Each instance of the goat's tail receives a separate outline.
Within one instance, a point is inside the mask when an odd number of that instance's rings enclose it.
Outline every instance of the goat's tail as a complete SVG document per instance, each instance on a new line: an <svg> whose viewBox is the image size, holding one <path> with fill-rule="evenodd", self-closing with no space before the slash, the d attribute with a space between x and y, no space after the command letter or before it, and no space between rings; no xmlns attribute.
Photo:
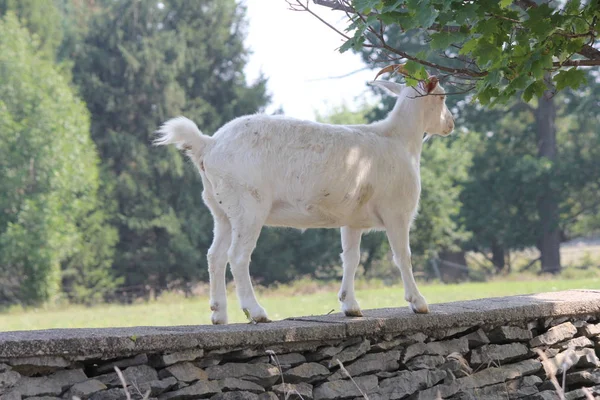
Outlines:
<svg viewBox="0 0 600 400"><path fill-rule="evenodd" d="M174 144L178 149L189 150L195 153L204 154L206 148L214 139L202 133L194 122L187 118L181 116L169 120L160 127L157 132L157 137L153 142L154 145L165 145Z"/></svg>

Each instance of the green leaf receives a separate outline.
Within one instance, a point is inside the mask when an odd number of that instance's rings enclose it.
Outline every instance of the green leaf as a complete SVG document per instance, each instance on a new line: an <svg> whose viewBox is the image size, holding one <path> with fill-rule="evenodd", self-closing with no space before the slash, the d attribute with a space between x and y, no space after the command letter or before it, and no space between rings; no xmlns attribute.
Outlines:
<svg viewBox="0 0 600 400"><path fill-rule="evenodd" d="M455 11L455 21L459 24L463 24L467 23L476 19L478 14L479 6L476 2L465 3L461 2L454 11Z"/></svg>
<svg viewBox="0 0 600 400"><path fill-rule="evenodd" d="M500 7L502 8L506 8L512 4L512 0L501 0L500 3Z"/></svg>
<svg viewBox="0 0 600 400"><path fill-rule="evenodd" d="M406 2L403 0L397 0L394 2L383 2L384 6L383 7L380 11L383 13L385 13L393 11L398 11L398 9Z"/></svg>
<svg viewBox="0 0 600 400"><path fill-rule="evenodd" d="M556 83L556 89L559 91L565 88L569 87L575 89L579 87L586 82L586 76L584 71L574 67L567 70L561 70L553 79Z"/></svg>
<svg viewBox="0 0 600 400"><path fill-rule="evenodd" d="M380 6L380 0L353 0L352 5L358 12L362 13L366 13L367 11L368 10L376 8Z"/></svg>
<svg viewBox="0 0 600 400"><path fill-rule="evenodd" d="M339 53L343 53L350 49L354 47L354 40L355 39L351 38L347 40L346 40L339 49Z"/></svg>
<svg viewBox="0 0 600 400"><path fill-rule="evenodd" d="M479 44L479 38L474 38L463 44L463 45L459 52L459 54L464 55L466 55L472 52L476 49Z"/></svg>
<svg viewBox="0 0 600 400"><path fill-rule="evenodd" d="M430 35L431 39L429 44L432 49L446 49L452 44L458 44L462 42L466 38L465 34L458 32L438 32Z"/></svg>
<svg viewBox="0 0 600 400"><path fill-rule="evenodd" d="M419 26L425 28L429 28L435 21L438 15L438 11L431 6L428 1L424 1L417 7L413 8L416 12L416 16Z"/></svg>
<svg viewBox="0 0 600 400"><path fill-rule="evenodd" d="M536 97L541 97L546 89L546 86L543 81L539 80L537 80L529 85L524 91L522 97L525 102L529 102L535 93Z"/></svg>
<svg viewBox="0 0 600 400"><path fill-rule="evenodd" d="M399 22L408 15L407 14L406 12L393 11L391 12L387 12L380 15L379 14L379 19L385 24L396 24L404 26L405 25Z"/></svg>
<svg viewBox="0 0 600 400"><path fill-rule="evenodd" d="M414 61L407 61L405 65L406 70L411 74L414 78L422 80L427 78L429 76L428 75L423 65L420 64Z"/></svg>

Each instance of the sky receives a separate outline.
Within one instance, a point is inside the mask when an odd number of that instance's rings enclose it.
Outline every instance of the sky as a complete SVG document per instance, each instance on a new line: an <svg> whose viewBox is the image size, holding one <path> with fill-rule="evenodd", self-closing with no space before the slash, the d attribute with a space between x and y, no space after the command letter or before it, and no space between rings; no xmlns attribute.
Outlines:
<svg viewBox="0 0 600 400"><path fill-rule="evenodd" d="M343 78L333 79L327 78L338 77L362 69L365 65L359 56L349 51L341 55L337 49L344 41L339 35L307 12L290 11L286 0L246 0L248 20L249 24L246 45L252 51L245 73L250 82L254 81L261 71L268 79L268 90L273 99L266 111L272 112L281 107L286 115L303 119L315 120L315 109L322 116L334 107L345 103L352 108L365 100L373 102L373 95L366 83L374 78L374 72L367 69ZM316 5L309 0L309 7L341 30L345 27L344 13Z"/></svg>

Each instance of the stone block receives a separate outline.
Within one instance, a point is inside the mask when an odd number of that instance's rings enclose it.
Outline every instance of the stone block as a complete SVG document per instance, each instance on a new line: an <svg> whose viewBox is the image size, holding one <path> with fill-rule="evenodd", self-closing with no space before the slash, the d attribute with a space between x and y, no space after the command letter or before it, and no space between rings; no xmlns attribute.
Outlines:
<svg viewBox="0 0 600 400"><path fill-rule="evenodd" d="M193 361L204 356L204 349L189 349L184 351L170 353L166 354L154 355L150 357L149 361L150 365L154 367L161 368L165 367L181 362L189 361Z"/></svg>
<svg viewBox="0 0 600 400"><path fill-rule="evenodd" d="M377 391L378 385L378 381L377 377L372 375L355 378L354 381L346 380L331 381L323 383L319 386L314 388L313 393L314 400L328 400L350 398L362 396L362 393L367 394Z"/></svg>
<svg viewBox="0 0 600 400"><path fill-rule="evenodd" d="M122 388L114 388L94 393L90 398L90 400L123 400L127 398L125 392Z"/></svg>
<svg viewBox="0 0 600 400"><path fill-rule="evenodd" d="M406 367L410 370L429 369L433 369L441 365L446 361L444 357L440 355L421 355L415 357L411 359L406 363Z"/></svg>
<svg viewBox="0 0 600 400"><path fill-rule="evenodd" d="M382 380L379 385L381 395L388 399L401 399L428 388L430 388L445 378L447 374L445 371L437 370L420 370L416 371L400 371L397 376Z"/></svg>
<svg viewBox="0 0 600 400"><path fill-rule="evenodd" d="M468 340L465 336L457 339L453 339L446 341L423 343L416 343L407 347L403 359L404 363L416 356L421 355L434 355L447 356L448 354L456 352L462 354L466 354L469 350Z"/></svg>
<svg viewBox="0 0 600 400"><path fill-rule="evenodd" d="M186 382L191 382L199 380L208 380L208 374L202 369L197 367L193 364L189 362L184 362L182 363L174 364L160 371L161 372L157 375L162 378L173 377L179 381Z"/></svg>
<svg viewBox="0 0 600 400"><path fill-rule="evenodd" d="M531 347L536 347L544 345L546 346L550 346L565 340L570 339L576 335L577 331L574 325L570 322L566 322L555 326L551 328L546 332L531 339L530 344Z"/></svg>
<svg viewBox="0 0 600 400"><path fill-rule="evenodd" d="M246 391L259 394L265 391L263 387L253 382L243 380L236 378L227 378L218 381L219 386L222 391Z"/></svg>
<svg viewBox="0 0 600 400"><path fill-rule="evenodd" d="M111 372L113 373L109 373L101 375L95 376L94 379L96 379L103 383L109 388L122 387L122 384L116 372Z"/></svg>
<svg viewBox="0 0 600 400"><path fill-rule="evenodd" d="M393 371L397 370L399 366L398 360L401 355L400 351L394 350L381 353L373 353L367 354L357 360L351 364L345 366L346 371L353 377L360 376L370 373L378 372ZM348 379L347 374L340 369L328 378L328 380Z"/></svg>
<svg viewBox="0 0 600 400"><path fill-rule="evenodd" d="M338 361L343 364L354 360L368 352L370 348L370 344L369 340L364 340L359 343L345 348L341 351L332 357L328 364L329 369L330 368L338 366Z"/></svg>
<svg viewBox="0 0 600 400"><path fill-rule="evenodd" d="M448 372L451 372L454 377L458 378L470 375L473 373L473 370L465 358L459 353L452 353L447 356L447 361L443 364L439 366L439 370L444 370Z"/></svg>
<svg viewBox="0 0 600 400"><path fill-rule="evenodd" d="M125 380L128 385L139 385L146 382L153 381L158 379L158 375L155 369L147 365L139 365L126 368L122 373Z"/></svg>
<svg viewBox="0 0 600 400"><path fill-rule="evenodd" d="M212 400L258 400L259 396L255 393L244 391L232 391L234 392L219 393L209 398Z"/></svg>
<svg viewBox="0 0 600 400"><path fill-rule="evenodd" d="M566 375L566 384L569 386L592 386L600 384L600 370L596 370L588 371L584 370L568 373Z"/></svg>
<svg viewBox="0 0 600 400"><path fill-rule="evenodd" d="M101 382L95 379L90 379L85 381L74 384L68 391L67 398L70 399L76 396L82 400L86 400L90 398L94 393L107 389L107 386Z"/></svg>
<svg viewBox="0 0 600 400"><path fill-rule="evenodd" d="M254 382L264 387L273 385L280 379L280 373L278 368L270 364L262 363L253 364L239 363L226 363L226 364L210 367L206 369L207 374L209 379L218 380L229 377L238 378Z"/></svg>
<svg viewBox="0 0 600 400"><path fill-rule="evenodd" d="M173 377L170 377L165 379L159 380L155 380L146 382L139 385L140 392L143 393L150 392L150 396L157 396L167 391L172 388L177 384L177 380Z"/></svg>
<svg viewBox="0 0 600 400"><path fill-rule="evenodd" d="M569 349L556 355L556 356L543 361L543 365L545 370L548 375L555 375L562 373L563 369L568 370L574 367L600 367L600 362L593 349L586 348L578 350Z"/></svg>
<svg viewBox="0 0 600 400"><path fill-rule="evenodd" d="M587 324L583 326L582 325L581 332L583 335L588 337L600 335L600 323L598 324Z"/></svg>
<svg viewBox="0 0 600 400"><path fill-rule="evenodd" d="M22 400L21 394L20 393L15 391L12 391L4 394L0 394L0 400ZM60 400L59 398L56 399Z"/></svg>
<svg viewBox="0 0 600 400"><path fill-rule="evenodd" d="M345 341L340 344L332 346L325 346L318 348L315 352L309 353L306 357L308 361L319 361L328 358L332 357L339 353L347 347L359 344L364 341L361 337L354 337Z"/></svg>
<svg viewBox="0 0 600 400"><path fill-rule="evenodd" d="M286 368L294 367L307 361L305 356L299 353L290 353L286 354L271 356L270 364L276 365L275 360L278 362L282 369L288 369Z"/></svg>
<svg viewBox="0 0 600 400"><path fill-rule="evenodd" d="M509 344L491 344L480 347L471 351L470 362L471 366L476 367L484 364L495 365L503 365L518 360L526 358L531 354L530 350L522 343L511 343Z"/></svg>
<svg viewBox="0 0 600 400"><path fill-rule="evenodd" d="M300 398L306 400L313 400L313 386L310 384L302 382L297 384L286 383L273 386L272 390L278 395L282 398Z"/></svg>
<svg viewBox="0 0 600 400"><path fill-rule="evenodd" d="M284 382L294 383L301 382L312 382L324 379L331 374L330 373L329 369L322 365L317 363L312 362L308 363L301 364L284 372Z"/></svg>
<svg viewBox="0 0 600 400"><path fill-rule="evenodd" d="M488 368L464 377L459 378L454 381L423 390L415 394L411 400L430 400L435 398L439 395L443 398L451 397L459 392L491 385L502 383L509 380L518 379L539 372L542 368L542 363L537 360L525 360L520 362L503 366Z"/></svg>
<svg viewBox="0 0 600 400"><path fill-rule="evenodd" d="M280 400L279 396L273 392L271 391L260 394L258 397L258 400Z"/></svg>
<svg viewBox="0 0 600 400"><path fill-rule="evenodd" d="M6 389L15 385L22 377L18 372L10 370L8 370L8 371L0 373L0 393L1 393Z"/></svg>
<svg viewBox="0 0 600 400"><path fill-rule="evenodd" d="M135 356L101 363L95 370L95 374L103 374L109 372L113 372L116 370L113 368L117 367L122 370L128 367L142 365L148 363L148 358L146 354L140 354Z"/></svg>
<svg viewBox="0 0 600 400"><path fill-rule="evenodd" d="M215 381L200 381L181 389L177 390L173 392L169 392L159 395L158 400L174 400L195 399L209 396L215 394L220 393L221 391L217 382Z"/></svg>
<svg viewBox="0 0 600 400"><path fill-rule="evenodd" d="M8 362L12 369L26 376L40 375L45 375L58 370L76 366L74 363L62 357L56 356L38 356L36 357L25 357L11 358Z"/></svg>
<svg viewBox="0 0 600 400"><path fill-rule="evenodd" d="M489 332L488 336L491 343L498 344L502 344L516 342L529 342L532 338L532 332L528 329L524 329L519 327L511 326L500 326Z"/></svg>
<svg viewBox="0 0 600 400"><path fill-rule="evenodd" d="M13 390L20 393L23 397L44 396L59 396L63 391L62 382L52 380L50 377L45 376L43 377L25 377L21 379L13 386Z"/></svg>
<svg viewBox="0 0 600 400"><path fill-rule="evenodd" d="M594 343L587 337L581 336L569 340L564 342L559 343L555 346L562 350L565 350L569 348L578 349L589 347L594 347Z"/></svg>
<svg viewBox="0 0 600 400"><path fill-rule="evenodd" d="M74 369L72 370L61 370L54 373L49 376L49 379L51 379L55 382L61 385L62 389L65 390L77 383L82 382L88 380L88 378L82 369Z"/></svg>
<svg viewBox="0 0 600 400"><path fill-rule="evenodd" d="M468 343L468 347L471 349L490 343L490 340L486 334L483 330L484 329L479 329L474 332L472 332L464 336Z"/></svg>

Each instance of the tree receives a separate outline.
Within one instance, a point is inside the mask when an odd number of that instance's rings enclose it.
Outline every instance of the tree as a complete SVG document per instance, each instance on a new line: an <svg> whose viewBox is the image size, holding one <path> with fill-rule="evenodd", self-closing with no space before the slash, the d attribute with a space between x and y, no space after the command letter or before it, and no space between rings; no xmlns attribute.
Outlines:
<svg viewBox="0 0 600 400"><path fill-rule="evenodd" d="M474 89L478 100L483 104L508 101L519 93L527 102L535 95L542 97L548 88L547 74L551 74L551 91L559 91L568 87L577 88L585 82L584 66L600 66L600 51L597 47L600 10L596 1L538 2L531 0L504 0L496 2L467 2L455 0L401 0L397 1L377 0L313 0L317 4L346 12L349 19L346 33L337 31L345 41L340 50L371 48L377 50L380 60L407 60L406 67L413 75L407 82L415 85L417 79L427 79L425 67L451 77L451 82L464 91ZM398 27L403 34L427 37L428 47L415 53L388 43L388 27ZM303 0L289 1L292 9L306 11L316 15Z"/></svg>
<svg viewBox="0 0 600 400"><path fill-rule="evenodd" d="M0 0L0 16L5 15L8 11L13 12L36 40L36 49L38 52L38 56L46 57L51 60L54 60L58 49L63 39L63 31L61 28L61 14L54 0Z"/></svg>
<svg viewBox="0 0 600 400"><path fill-rule="evenodd" d="M560 150L560 156L553 159L539 156L539 126L536 122L540 117L540 104L535 101L530 105L516 101L503 108L481 111L474 106L464 107L461 111L462 125L474 131L485 134L479 146L475 151L473 166L470 170L461 198L464 204L463 211L466 227L474 233L468 248L484 252L491 249L494 263L498 271L504 270L505 264L504 256L511 250L518 250L528 246L537 246L540 251L541 271L555 273L560 269L559 242L572 238L592 234L597 230L593 222L600 206L598 198L598 183L600 179L600 171L595 164L600 151L600 132L596 129L598 117L590 107L600 84L594 76L589 76L589 87L574 91L569 89L556 96L552 128L556 138L551 148ZM554 209L550 216L544 214L539 205L548 200L552 200ZM544 236L551 236L553 245L544 247Z"/></svg>
<svg viewBox="0 0 600 400"><path fill-rule="evenodd" d="M101 10L94 13L83 46L75 52L74 79L87 103L92 116L92 136L99 149L103 166L103 183L113 190L116 210L112 223L120 231L114 267L125 279L125 285L161 290L207 277L205 254L211 241L212 219L201 198L202 187L197 171L173 149L156 149L151 146L154 131L168 118L183 114L195 120L204 132L211 133L233 117L258 111L266 102L265 81L261 79L252 85L246 82L243 72L248 53L243 44L245 10L232 0L195 2L176 0L139 2L106 0L97 3Z"/></svg>
<svg viewBox="0 0 600 400"><path fill-rule="evenodd" d="M74 290L85 289L101 295L115 287L110 268L116 234L107 224L98 199L98 160L95 147L89 136L89 119L85 106L74 94L69 84L57 70L48 56L47 50L20 25L15 15L10 12L0 22L0 164L3 172L0 177L0 278L3 282L0 301L33 304L45 301L59 294L63 269L68 267L77 278L71 286ZM84 271L92 272L96 278L91 279ZM73 295L78 300L90 300Z"/></svg>
<svg viewBox="0 0 600 400"><path fill-rule="evenodd" d="M533 197L538 199L536 213L540 216L535 222L541 226L535 229L539 236L536 242L542 253L543 269L555 273L560 270L560 235L558 229L558 194L554 188L553 177L549 175L539 174L538 191ZM412 29L407 31L403 25L388 23L385 19L379 20L372 15L369 29L365 32L366 37L374 31L380 35L384 34L386 46L383 50L402 49L404 53L427 55L430 65L442 65L448 61L447 55L432 52L433 38L438 37L426 30ZM554 129L553 91L546 90L544 96L535 102L535 123L537 127L538 147L537 156L540 161L545 160L551 163L557 162L556 133ZM458 100L457 96L448 96L449 106L459 111L458 126L467 126L478 132L486 132L493 128L483 128L488 123L492 126L506 112L506 108L487 109L484 115L479 106L471 106L476 98L480 103L489 103L490 99L481 98L482 92L479 87L472 87L473 93L469 103ZM365 61L369 63L382 58L382 48L370 42L363 46L356 46L354 51L360 51ZM503 248L498 238L487 242L492 247L497 268L502 269L504 265ZM416 78L426 79L426 74L422 71L406 78L407 84L414 84ZM550 75L546 72L545 76L548 87L552 84ZM358 16L347 9L351 18ZM301 9L307 10L307 6L297 6ZM509 101L511 106L515 104L515 99ZM530 100L532 95L525 95L526 99ZM507 86L515 87L512 81ZM448 43L448 48L452 49L452 43ZM411 68L416 72L414 62ZM494 102L501 102L500 96ZM465 114L471 117L469 121ZM325 2L332 6L332 2ZM411 66L411 61L406 65ZM452 80L446 83L452 84Z"/></svg>

